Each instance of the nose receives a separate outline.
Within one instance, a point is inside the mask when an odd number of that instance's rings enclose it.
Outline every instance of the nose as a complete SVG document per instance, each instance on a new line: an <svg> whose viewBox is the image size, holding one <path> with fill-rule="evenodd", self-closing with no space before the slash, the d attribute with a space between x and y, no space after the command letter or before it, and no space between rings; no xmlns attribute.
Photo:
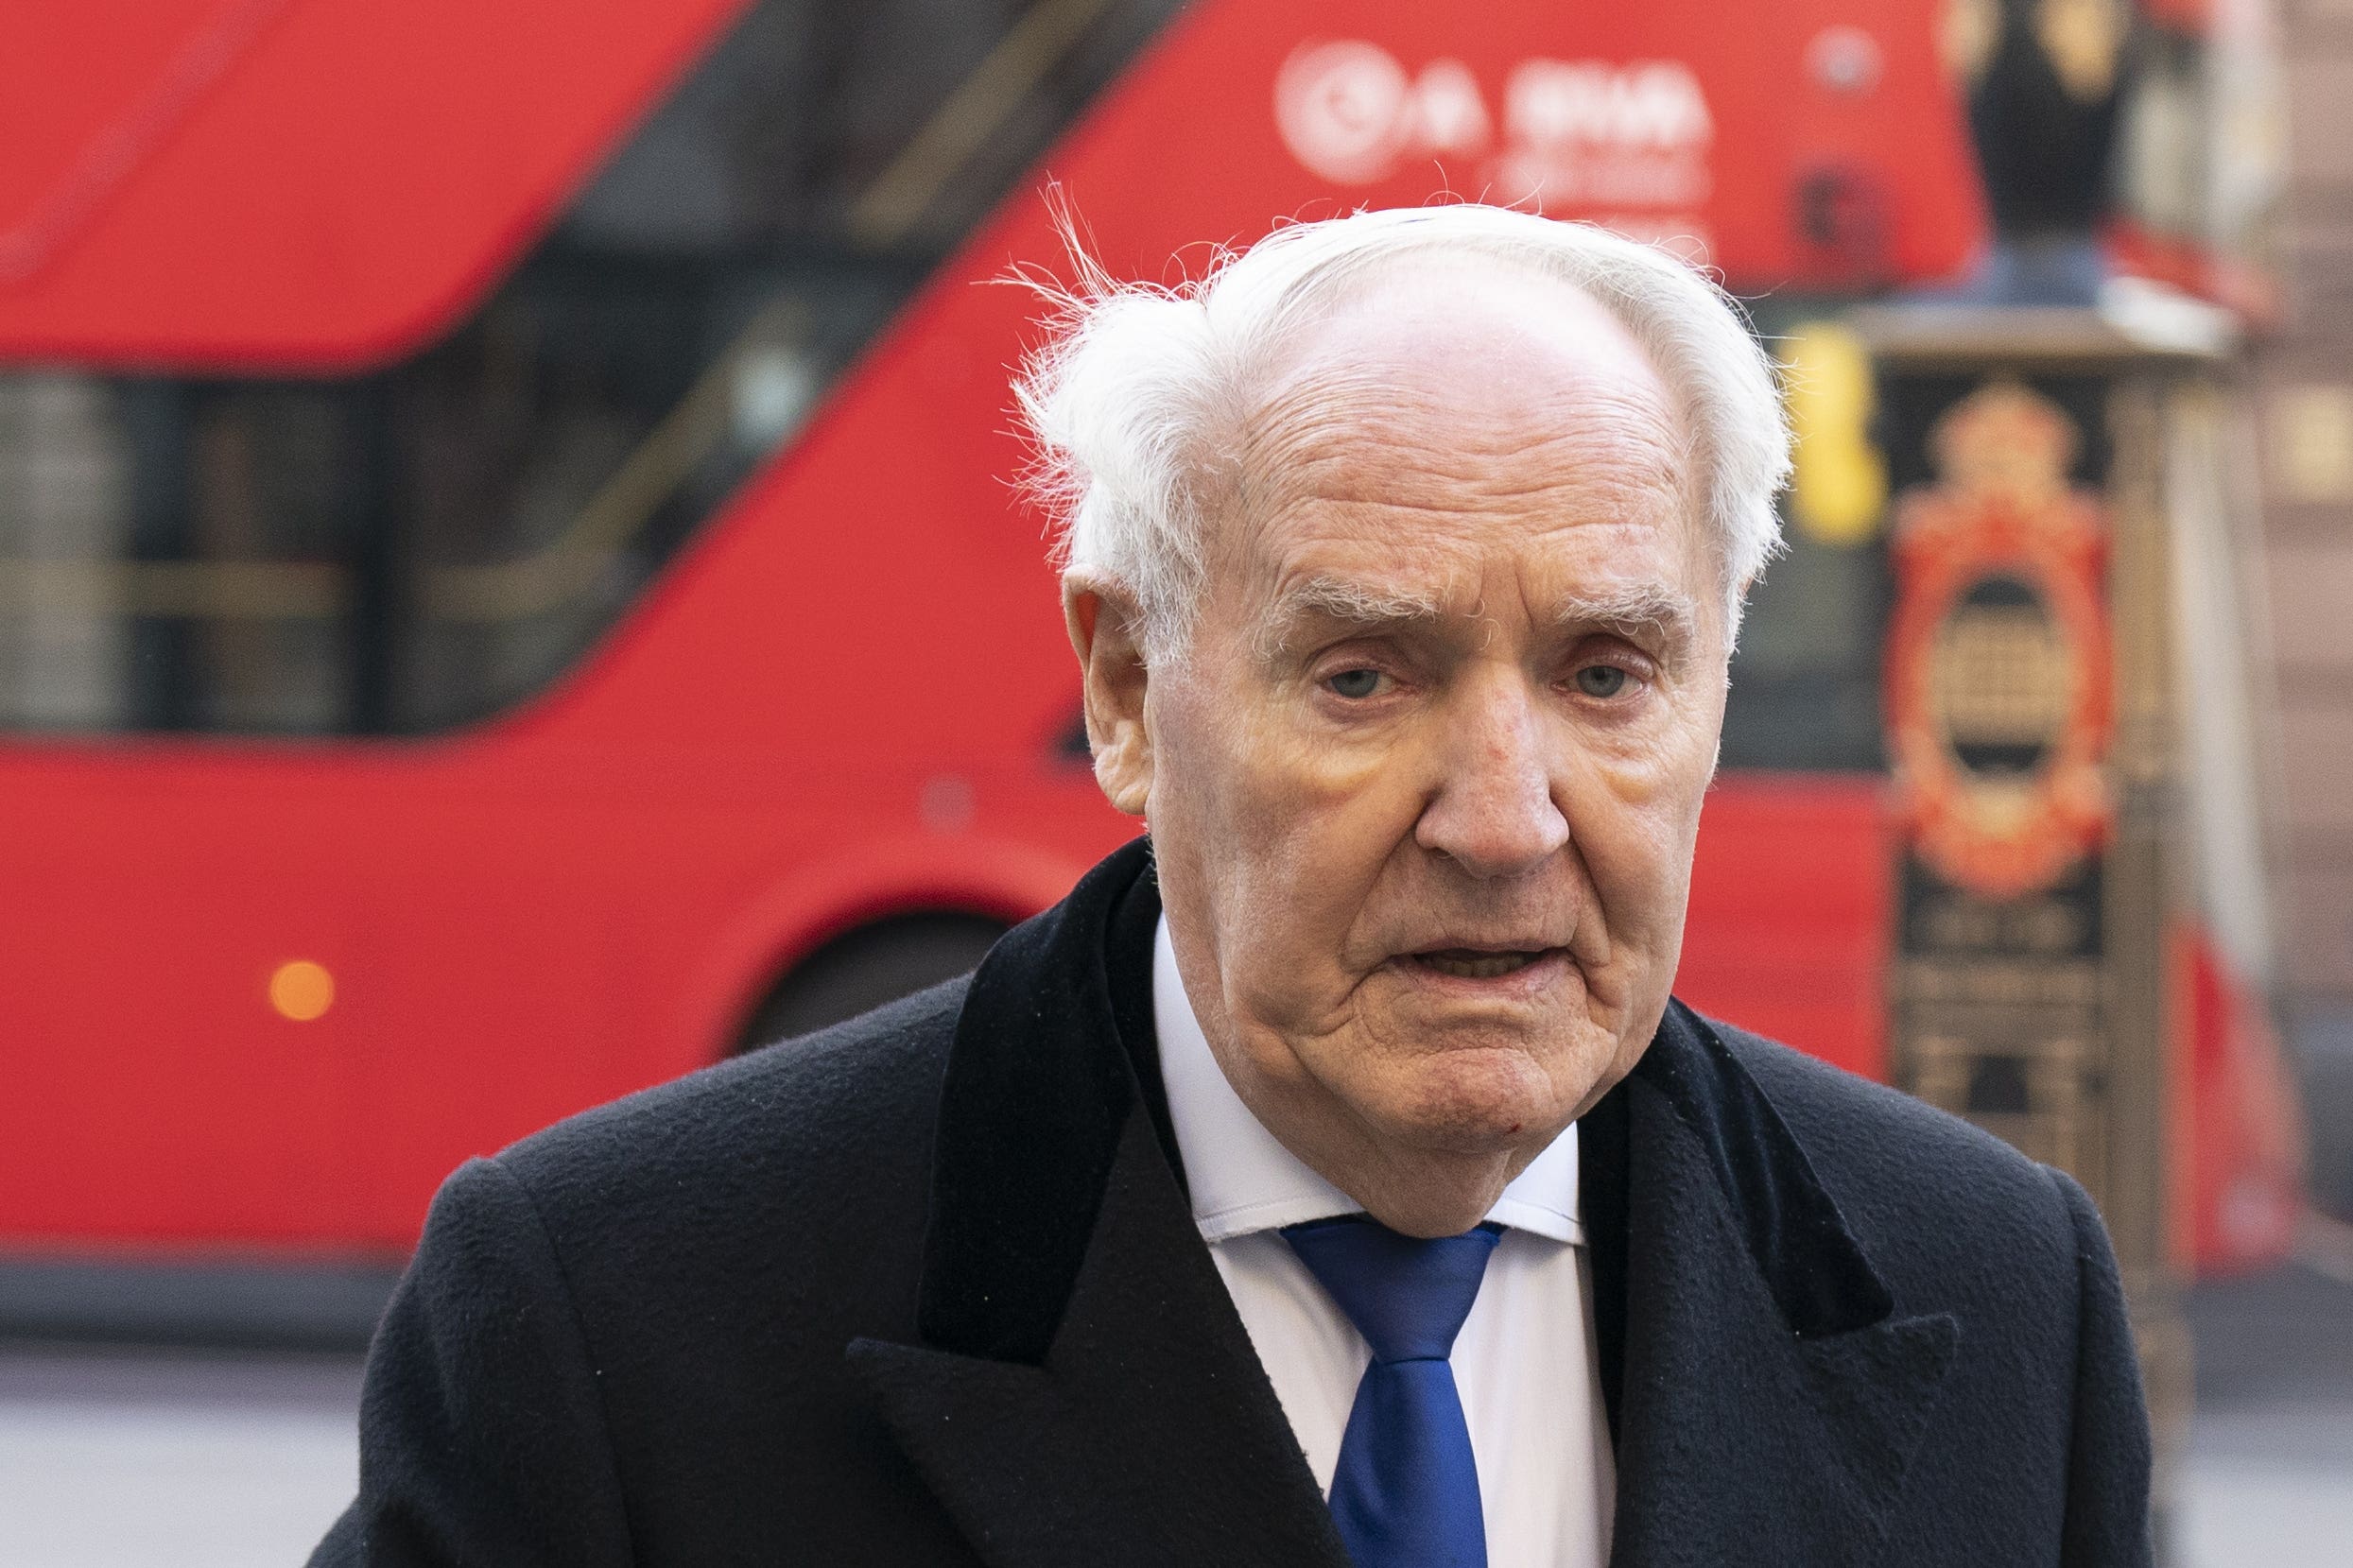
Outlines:
<svg viewBox="0 0 2353 1568"><path fill-rule="evenodd" d="M1569 826L1554 798L1540 707L1518 670L1498 669L1464 683L1441 737L1440 783L1415 827L1416 841L1425 849L1447 856L1471 875L1483 879L1506 878L1531 871L1569 842Z"/></svg>

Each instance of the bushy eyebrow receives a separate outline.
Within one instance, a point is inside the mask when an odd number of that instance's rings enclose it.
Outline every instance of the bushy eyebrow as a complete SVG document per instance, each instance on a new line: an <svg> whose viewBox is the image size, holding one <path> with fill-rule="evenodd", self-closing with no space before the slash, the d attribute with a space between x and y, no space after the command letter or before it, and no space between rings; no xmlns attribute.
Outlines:
<svg viewBox="0 0 2353 1568"><path fill-rule="evenodd" d="M1655 582L1609 591L1567 595L1553 607L1551 618L1557 629L1601 631L1657 647L1671 666L1681 663L1697 644L1699 632L1698 610L1688 596Z"/></svg>
<svg viewBox="0 0 2353 1568"><path fill-rule="evenodd" d="M1338 623L1369 633L1394 627L1436 620L1444 608L1436 594L1378 588L1340 577L1317 575L1295 582L1283 589L1261 624L1256 651L1263 658L1277 658L1287 649L1290 634L1304 622L1314 620Z"/></svg>

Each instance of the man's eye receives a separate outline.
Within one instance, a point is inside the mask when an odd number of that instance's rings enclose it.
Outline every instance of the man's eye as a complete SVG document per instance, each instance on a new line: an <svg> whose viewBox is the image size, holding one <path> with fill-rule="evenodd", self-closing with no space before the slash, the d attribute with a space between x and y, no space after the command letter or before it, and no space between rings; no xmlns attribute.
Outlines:
<svg viewBox="0 0 2353 1568"><path fill-rule="evenodd" d="M1619 666L1606 664L1591 664L1579 668L1575 677L1578 687L1584 695L1598 698L1612 698L1621 694L1629 681L1629 673Z"/></svg>
<svg viewBox="0 0 2353 1568"><path fill-rule="evenodd" d="M1369 668L1355 668L1340 672L1328 678L1325 682L1326 686L1337 695L1345 698L1359 699L1371 697L1377 691L1381 679L1380 671Z"/></svg>

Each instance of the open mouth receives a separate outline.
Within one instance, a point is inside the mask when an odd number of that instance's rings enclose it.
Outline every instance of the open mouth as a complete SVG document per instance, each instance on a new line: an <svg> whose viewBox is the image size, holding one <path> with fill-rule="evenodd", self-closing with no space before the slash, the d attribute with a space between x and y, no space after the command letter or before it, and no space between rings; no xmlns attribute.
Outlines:
<svg viewBox="0 0 2353 1568"><path fill-rule="evenodd" d="M1464 948L1447 948L1416 953L1410 956L1411 961L1438 974L1464 979L1490 979L1511 974L1541 960L1558 950L1550 948L1518 951L1486 951Z"/></svg>

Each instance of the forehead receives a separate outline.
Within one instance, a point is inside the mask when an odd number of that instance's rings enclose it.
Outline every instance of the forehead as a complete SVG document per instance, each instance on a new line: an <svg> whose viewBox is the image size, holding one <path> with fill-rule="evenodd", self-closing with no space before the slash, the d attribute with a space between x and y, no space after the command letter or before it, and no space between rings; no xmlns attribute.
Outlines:
<svg viewBox="0 0 2353 1568"><path fill-rule="evenodd" d="M1380 577L1486 576L1498 566L1549 577L1685 575L1696 542L1688 523L1682 420L1670 390L1639 343L1596 302L1564 284L1505 267L1422 263L1362 285L1293 338L1246 426L1238 457L1242 494L1218 552L1273 594L1296 575L1376 568Z"/></svg>

